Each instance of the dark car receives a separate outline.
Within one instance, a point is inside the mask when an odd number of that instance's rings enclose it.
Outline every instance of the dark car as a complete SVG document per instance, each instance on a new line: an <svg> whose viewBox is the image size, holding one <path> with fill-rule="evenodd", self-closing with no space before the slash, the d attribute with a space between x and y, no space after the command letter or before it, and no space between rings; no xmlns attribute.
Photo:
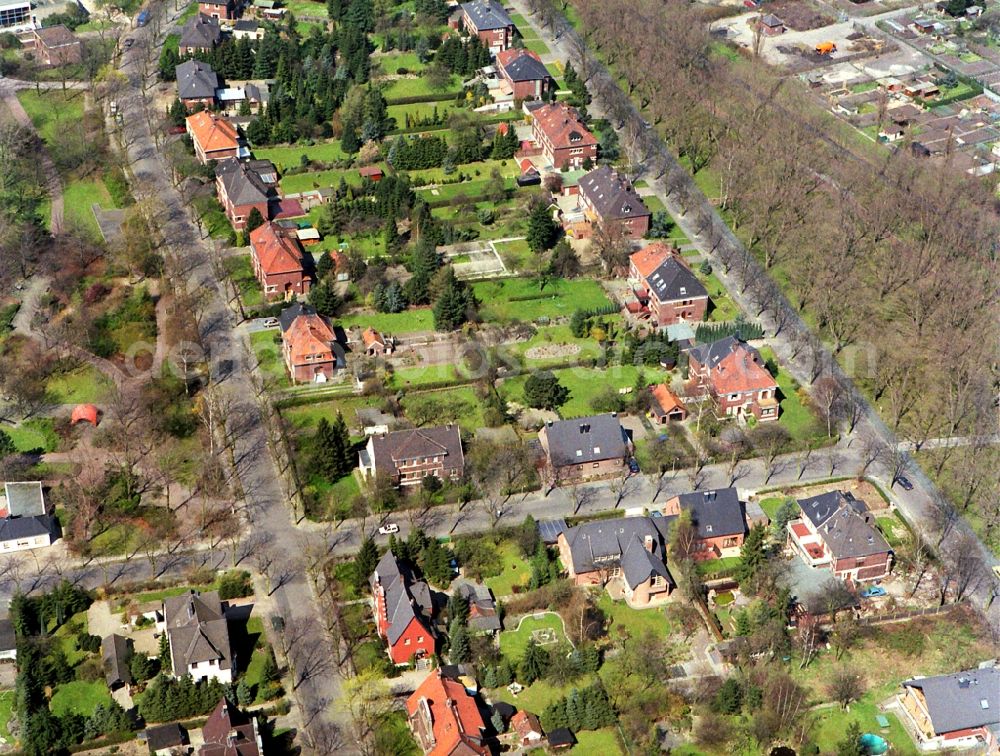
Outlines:
<svg viewBox="0 0 1000 756"><path fill-rule="evenodd" d="M628 462L629 471L634 474L639 472L640 468L638 462L634 458L630 458Z"/></svg>
<svg viewBox="0 0 1000 756"><path fill-rule="evenodd" d="M902 488L907 491L913 490L913 484L909 479L904 476L898 476L897 481Z"/></svg>
<svg viewBox="0 0 1000 756"><path fill-rule="evenodd" d="M131 47L134 43L135 40L132 38L126 38L123 43L123 47L127 50L131 48Z"/></svg>

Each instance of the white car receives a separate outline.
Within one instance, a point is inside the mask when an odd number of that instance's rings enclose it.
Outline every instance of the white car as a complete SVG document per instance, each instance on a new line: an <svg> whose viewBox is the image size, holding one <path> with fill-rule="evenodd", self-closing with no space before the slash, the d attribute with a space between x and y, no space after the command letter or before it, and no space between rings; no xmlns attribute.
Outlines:
<svg viewBox="0 0 1000 756"><path fill-rule="evenodd" d="M383 535L387 535L394 534L399 532L399 526L394 523L389 523L379 528L379 534Z"/></svg>

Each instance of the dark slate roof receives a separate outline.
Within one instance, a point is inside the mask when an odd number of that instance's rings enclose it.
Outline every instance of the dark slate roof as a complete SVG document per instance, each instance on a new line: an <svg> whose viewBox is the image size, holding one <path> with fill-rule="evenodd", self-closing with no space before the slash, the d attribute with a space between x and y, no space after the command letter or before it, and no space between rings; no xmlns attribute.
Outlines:
<svg viewBox="0 0 1000 756"><path fill-rule="evenodd" d="M16 637L11 620L7 617L0 620L0 652L10 651L16 649Z"/></svg>
<svg viewBox="0 0 1000 756"><path fill-rule="evenodd" d="M545 426L544 431L547 439L548 453L551 464L557 467L573 464L589 463L603 460L624 458L627 453L627 438L617 416L609 413L595 416L551 422Z"/></svg>
<svg viewBox="0 0 1000 756"><path fill-rule="evenodd" d="M542 520L537 522L538 531L543 542L550 545L556 543L558 539L558 535L567 529L566 521L560 518L552 520Z"/></svg>
<svg viewBox="0 0 1000 756"><path fill-rule="evenodd" d="M187 674L189 665L196 663L215 660L221 669L231 669L232 653L228 625L222 604L217 591L200 593L192 591L179 596L169 597L164 600L164 613L174 673L178 676Z"/></svg>
<svg viewBox="0 0 1000 756"><path fill-rule="evenodd" d="M668 523L665 518L626 517L616 519L595 521L571 528L564 533L570 552L574 572L579 573L591 572L604 566L620 566L626 582L633 589L654 574L663 577L668 583L674 584L664 563ZM652 543L652 552L647 547L647 543Z"/></svg>
<svg viewBox="0 0 1000 756"><path fill-rule="evenodd" d="M707 290L688 268L671 255L665 259L645 280L651 291L660 302L667 302L677 300L696 298L708 296Z"/></svg>
<svg viewBox="0 0 1000 756"><path fill-rule="evenodd" d="M179 48L214 48L221 40L222 33L219 22L216 18L197 13L183 28L179 44Z"/></svg>
<svg viewBox="0 0 1000 756"><path fill-rule="evenodd" d="M279 321L280 329L282 333L286 332L296 318L303 315L311 315L316 314L315 308L308 304L299 302L295 302L290 306L282 310L279 316Z"/></svg>
<svg viewBox="0 0 1000 756"><path fill-rule="evenodd" d="M714 370L720 362L738 349L742 348L759 357L757 350L734 336L730 336L707 344L701 344L692 348L689 353L702 365Z"/></svg>
<svg viewBox="0 0 1000 756"><path fill-rule="evenodd" d="M251 32L256 32L260 25L256 20L250 19L239 19L234 25L234 31Z"/></svg>
<svg viewBox="0 0 1000 756"><path fill-rule="evenodd" d="M572 732L566 728L557 728L548 733L548 742L551 747L560 747L571 746L577 742Z"/></svg>
<svg viewBox="0 0 1000 756"><path fill-rule="evenodd" d="M432 607L428 602L431 592L424 581L412 581L409 572L394 556L391 551L387 551L380 560L370 580L373 596L376 585L381 586L385 594L385 602L388 625L386 633L389 644L395 644L414 618L419 619L423 624L431 616Z"/></svg>
<svg viewBox="0 0 1000 756"><path fill-rule="evenodd" d="M502 625L493 596L489 588L485 585L468 582L460 582L454 590L459 595L463 596L469 602L470 610L470 616L468 622L469 627L479 632L493 632L502 630Z"/></svg>
<svg viewBox="0 0 1000 756"><path fill-rule="evenodd" d="M769 27L775 27L782 26L783 22L776 15L768 13L764 16L762 20L763 24Z"/></svg>
<svg viewBox="0 0 1000 756"><path fill-rule="evenodd" d="M500 4L492 0L476 0L461 5L462 10L468 15L478 31L501 29L513 25L511 18Z"/></svg>
<svg viewBox="0 0 1000 756"><path fill-rule="evenodd" d="M512 718L517 711L517 708L511 704L501 701L497 701L490 704L493 711L499 713L506 723Z"/></svg>
<svg viewBox="0 0 1000 756"><path fill-rule="evenodd" d="M215 97L215 92L219 85L219 77L209 64L195 60L188 60L178 65L175 69L178 95L179 99L210 99Z"/></svg>
<svg viewBox="0 0 1000 756"><path fill-rule="evenodd" d="M747 529L743 505L739 500L737 489L733 488L699 491L683 494L677 497L682 510L690 511L699 538L708 538L726 535L745 534Z"/></svg>
<svg viewBox="0 0 1000 756"><path fill-rule="evenodd" d="M632 185L626 178L609 166L602 166L585 174L579 181L579 192L587 198L602 220L619 220L652 215Z"/></svg>
<svg viewBox="0 0 1000 756"><path fill-rule="evenodd" d="M834 491L798 500L802 512L812 523L835 558L858 558L892 551L882 534L874 527L874 519L864 502L856 499L848 493Z"/></svg>
<svg viewBox="0 0 1000 756"><path fill-rule="evenodd" d="M225 188L227 196L234 205L249 205L267 201L274 193L270 185L262 178L260 173L251 164L241 162L237 158L231 157L217 162L215 172L222 182Z"/></svg>
<svg viewBox="0 0 1000 756"><path fill-rule="evenodd" d="M15 517L42 515L46 513L42 486L41 482L8 482L4 484L8 515Z"/></svg>
<svg viewBox="0 0 1000 756"><path fill-rule="evenodd" d="M154 751L177 746L185 745L188 741L186 731L179 723L173 722L145 729L146 741L150 749Z"/></svg>
<svg viewBox="0 0 1000 756"><path fill-rule="evenodd" d="M47 534L51 535L55 533L56 525L54 518L48 515L39 516L5 518L0 521L0 542L21 539L32 538Z"/></svg>
<svg viewBox="0 0 1000 756"><path fill-rule="evenodd" d="M396 467L406 461L436 456L444 456L444 468L446 472L454 469L461 470L464 464L464 459L459 428L455 424L428 428L403 430L371 437L375 468L395 471Z"/></svg>
<svg viewBox="0 0 1000 756"><path fill-rule="evenodd" d="M956 672L952 674L913 679L904 682L903 686L922 689L935 734L992 725L1000 724L1000 669L989 667Z"/></svg>
<svg viewBox="0 0 1000 756"><path fill-rule="evenodd" d="M506 65L504 69L511 80L517 82L543 80L552 77L548 70L542 62L531 55L526 54L522 54Z"/></svg>
<svg viewBox="0 0 1000 756"><path fill-rule="evenodd" d="M133 680L130 669L130 662L132 653L129 639L117 634L111 634L102 639L102 660L107 686L113 687L123 684L131 684Z"/></svg>

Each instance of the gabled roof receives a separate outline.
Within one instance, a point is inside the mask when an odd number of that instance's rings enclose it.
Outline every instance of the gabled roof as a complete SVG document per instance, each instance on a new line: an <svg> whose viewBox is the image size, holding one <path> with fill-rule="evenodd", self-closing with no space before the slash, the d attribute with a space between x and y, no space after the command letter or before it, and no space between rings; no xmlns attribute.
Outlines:
<svg viewBox="0 0 1000 756"><path fill-rule="evenodd" d="M675 497L681 510L691 512L692 520L699 538L709 538L727 535L745 534L747 529L743 506L739 499L736 488L726 488L717 490L699 491L682 494Z"/></svg>
<svg viewBox="0 0 1000 756"><path fill-rule="evenodd" d="M912 687L922 690L935 735L955 731L1000 724L1000 669L993 666L981 669L972 669L945 675L912 679L901 683L905 687Z"/></svg>
<svg viewBox="0 0 1000 756"><path fill-rule="evenodd" d="M537 54L532 51L525 49L512 48L496 53L496 60L506 77L514 82L543 80L553 78Z"/></svg>
<svg viewBox="0 0 1000 756"><path fill-rule="evenodd" d="M41 515L37 516L17 517L0 519L0 542L34 538L48 534L52 536L56 531L56 521L51 515Z"/></svg>
<svg viewBox="0 0 1000 756"><path fill-rule="evenodd" d="M889 552L891 549L883 536L874 526L874 519L864 503L850 495L839 491L834 491L797 501L805 517L809 519L835 559L858 558Z"/></svg>
<svg viewBox="0 0 1000 756"><path fill-rule="evenodd" d="M267 222L250 232L250 244L265 275L274 275L286 273L295 273L304 271L303 261L303 253L298 242L293 235L274 222Z"/></svg>
<svg viewBox="0 0 1000 756"><path fill-rule="evenodd" d="M427 751L428 756L442 756L446 754L461 753L489 754L489 749L481 743L485 726L474 697L470 696L462 684L442 676L439 670L433 670L407 700L406 706L411 725L434 743L433 748Z"/></svg>
<svg viewBox="0 0 1000 756"><path fill-rule="evenodd" d="M199 13L186 23L183 28L179 44L180 49L191 48L213 48L221 41L222 33L218 19Z"/></svg>
<svg viewBox="0 0 1000 756"><path fill-rule="evenodd" d="M178 65L175 70L176 74L178 97L183 100L188 99L214 99L215 91L219 86L219 77L209 64L195 60L188 60Z"/></svg>
<svg viewBox="0 0 1000 756"><path fill-rule="evenodd" d="M130 669L130 662L132 654L129 639L117 634L112 634L103 638L101 645L102 651L102 662L105 674L106 682L110 688L122 684L130 685L133 681Z"/></svg>
<svg viewBox="0 0 1000 756"><path fill-rule="evenodd" d="M271 173L261 174L266 168L262 165L258 167L256 163L268 161L259 161L243 162L234 157L230 157L218 162L215 169L215 173L225 187L226 195L235 206L256 204L266 202L274 195L273 187L270 181L265 181L264 175L270 179Z"/></svg>
<svg viewBox="0 0 1000 756"><path fill-rule="evenodd" d="M631 589L655 575L662 577L669 583L673 581L664 563L668 523L666 518L625 517L611 520L602 520L588 523L566 530L563 534L569 546L574 572L580 574L594 571L604 566L620 566L624 577Z"/></svg>
<svg viewBox="0 0 1000 756"><path fill-rule="evenodd" d="M182 726L178 723L174 722L147 728L145 731L147 745L152 751L156 751L168 748L187 744L188 740L187 735Z"/></svg>
<svg viewBox="0 0 1000 756"><path fill-rule="evenodd" d="M236 21L233 27L235 31L248 32L252 33L257 31L260 25L255 19L241 19Z"/></svg>
<svg viewBox="0 0 1000 756"><path fill-rule="evenodd" d="M762 21L763 25L769 27L774 27L783 26L783 21L775 15L770 13L763 16Z"/></svg>
<svg viewBox="0 0 1000 756"><path fill-rule="evenodd" d="M649 276L644 277L648 290L661 303L692 299L703 298L709 296L707 290L684 263L674 256L669 256Z"/></svg>
<svg viewBox="0 0 1000 756"><path fill-rule="evenodd" d="M261 756L261 751L255 717L248 716L233 704L223 698L209 717L202 729L204 744L199 750L199 756Z"/></svg>
<svg viewBox="0 0 1000 756"><path fill-rule="evenodd" d="M502 629L501 621L497 610L496 603L490 590L487 586L468 582L461 582L454 589L455 593L462 596L469 602L470 612L468 623L471 628L478 631L487 632L498 631Z"/></svg>
<svg viewBox="0 0 1000 756"><path fill-rule="evenodd" d="M366 348L377 344L384 347L386 344L386 340L384 336L373 328L369 327L362 332L362 342Z"/></svg>
<svg viewBox="0 0 1000 756"><path fill-rule="evenodd" d="M625 220L635 217L651 216L651 214L627 178L610 167L605 165L588 172L579 182L579 191L588 201L603 221Z"/></svg>
<svg viewBox="0 0 1000 756"><path fill-rule="evenodd" d="M218 592L213 591L200 594L192 591L184 594L164 599L164 613L174 674L180 676L187 674L189 665L207 661L217 661L220 669L231 669L232 657L228 626Z"/></svg>
<svg viewBox="0 0 1000 756"><path fill-rule="evenodd" d="M459 428L455 424L428 428L402 430L371 437L374 453L373 459L376 469L381 467L394 470L398 464L411 460L436 456L444 456L445 470L462 468L464 459Z"/></svg>
<svg viewBox="0 0 1000 756"><path fill-rule="evenodd" d="M295 302L288 307L282 310L279 316L279 325L282 333L286 332L295 320L301 315L305 315L316 314L316 309L307 303Z"/></svg>
<svg viewBox="0 0 1000 756"><path fill-rule="evenodd" d="M370 579L373 596L376 597L376 612L382 611L377 589L381 589L383 593L387 641L392 645L397 642L414 619L427 629L432 610L429 587L422 581L412 581L409 570L399 563L391 551L387 551L382 557Z"/></svg>
<svg viewBox="0 0 1000 756"><path fill-rule="evenodd" d="M711 371L710 379L717 393L726 394L777 388L776 382L764 366L758 351L732 335L711 343L697 346L690 350L689 356Z"/></svg>
<svg viewBox="0 0 1000 756"><path fill-rule="evenodd" d="M501 5L495 0L476 0L461 5L462 10L467 14L475 27L478 31L502 29L513 25L513 21Z"/></svg>
<svg viewBox="0 0 1000 756"><path fill-rule="evenodd" d="M59 24L35 29L34 33L44 47L50 49L78 44L80 41L66 26Z"/></svg>
<svg viewBox="0 0 1000 756"><path fill-rule="evenodd" d="M655 241L630 255L630 262L640 276L644 278L652 273L668 258L680 256L680 252L671 245L660 241Z"/></svg>
<svg viewBox="0 0 1000 756"><path fill-rule="evenodd" d="M520 709L511 719L510 723L511 727L515 730L519 738L524 738L534 733L541 735L545 735L538 718L535 714Z"/></svg>
<svg viewBox="0 0 1000 756"><path fill-rule="evenodd" d="M292 323L288 330L282 336L283 340L289 347L292 365L298 365L304 363L307 356L311 356L315 362L331 361L334 357L332 344L336 340L332 329L324 318L317 314L299 315Z"/></svg>
<svg viewBox="0 0 1000 756"><path fill-rule="evenodd" d="M203 152L207 153L225 150L236 150L239 145L239 136L236 128L227 119L207 111L201 111L186 118L187 128L193 139L198 142Z"/></svg>
<svg viewBox="0 0 1000 756"><path fill-rule="evenodd" d="M588 417L550 422L543 428L547 441L549 461L555 467L614 459L624 459L627 452L627 438L618 418L610 413Z"/></svg>
<svg viewBox="0 0 1000 756"><path fill-rule="evenodd" d="M661 414L666 415L678 409L687 412L686 407L680 399L671 390L666 383L654 386L650 392Z"/></svg>
<svg viewBox="0 0 1000 756"><path fill-rule="evenodd" d="M547 138L554 148L582 147L596 145L597 140L580 120L578 112L573 108L560 102L540 106L532 114L535 125Z"/></svg>

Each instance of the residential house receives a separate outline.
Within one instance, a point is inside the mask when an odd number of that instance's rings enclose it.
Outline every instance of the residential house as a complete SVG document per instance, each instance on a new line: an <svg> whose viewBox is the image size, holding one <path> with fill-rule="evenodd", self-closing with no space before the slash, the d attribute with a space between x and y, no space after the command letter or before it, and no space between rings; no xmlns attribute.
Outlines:
<svg viewBox="0 0 1000 756"><path fill-rule="evenodd" d="M371 357L380 357L392 354L394 350L394 339L368 326L362 333L362 342L366 356Z"/></svg>
<svg viewBox="0 0 1000 756"><path fill-rule="evenodd" d="M247 150L241 149L242 141L235 126L226 119L208 111L200 111L185 118L185 128L192 140L197 158L203 164L232 157L241 157Z"/></svg>
<svg viewBox="0 0 1000 756"><path fill-rule="evenodd" d="M707 313L709 299L707 290L693 273L677 250L661 242L656 242L629 256L629 278L636 301L634 305L626 303L627 309L637 315L648 315L655 327L666 327L681 322L701 322Z"/></svg>
<svg viewBox="0 0 1000 756"><path fill-rule="evenodd" d="M510 17L497 0L472 0L474 1L461 4L462 22L465 29L472 35L478 36L482 43L494 54L506 50L511 46L515 27Z"/></svg>
<svg viewBox="0 0 1000 756"><path fill-rule="evenodd" d="M610 166L604 165L586 173L579 183L579 199L586 218L591 224L614 225L620 226L628 238L635 240L644 237L649 228L651 214L627 177Z"/></svg>
<svg viewBox="0 0 1000 756"><path fill-rule="evenodd" d="M598 147L598 141L582 122L577 111L572 107L560 102L537 107L532 114L532 137L540 150L545 163L560 171L565 168L577 169L582 167L585 161L596 162Z"/></svg>
<svg viewBox="0 0 1000 756"><path fill-rule="evenodd" d="M848 492L832 491L797 501L803 515L787 524L789 541L806 563L813 567L829 569L839 578L853 582L877 580L887 577L891 569L892 551L885 539L875 526L875 519L865 503Z"/></svg>
<svg viewBox="0 0 1000 756"><path fill-rule="evenodd" d="M182 56L189 56L198 53L209 53L222 41L222 31L217 17L213 17L198 13L184 25L179 42L178 52Z"/></svg>
<svg viewBox="0 0 1000 756"><path fill-rule="evenodd" d="M244 229L251 211L256 208L265 220L271 219L270 204L276 197L275 186L277 182L277 171L269 161L263 160L240 161L234 158L228 158L217 162L215 170L217 194L230 222L237 231Z"/></svg>
<svg viewBox="0 0 1000 756"><path fill-rule="evenodd" d="M389 658L397 665L408 664L411 659L419 659L432 656L435 650L435 641L432 622L433 604L430 588L425 581L415 581L407 566L397 560L391 551L387 551L380 560L369 580L373 599L373 611L379 636L385 639Z"/></svg>
<svg viewBox="0 0 1000 756"><path fill-rule="evenodd" d="M238 11L236 3L231 0L199 0L199 13L218 20L232 20L236 19L238 15Z"/></svg>
<svg viewBox="0 0 1000 756"><path fill-rule="evenodd" d="M667 597L675 584L665 564L669 522L668 518L624 517L587 523L565 530L558 535L557 544L562 562L574 584L579 586L596 585L609 587L613 596L620 594L630 606L646 606L655 600Z"/></svg>
<svg viewBox="0 0 1000 756"><path fill-rule="evenodd" d="M0 499L0 552L19 551L49 546L58 536L58 528L56 520L48 513L41 482L6 482L4 486L4 494Z"/></svg>
<svg viewBox="0 0 1000 756"><path fill-rule="evenodd" d="M188 109L192 109L199 104L209 109L216 104L216 91L219 87L219 76L209 64L196 60L186 60L175 67L177 90L177 96Z"/></svg>
<svg viewBox="0 0 1000 756"><path fill-rule="evenodd" d="M265 29L259 22L253 19L240 19L233 24L232 35L235 39L242 39L259 40L263 38Z"/></svg>
<svg viewBox="0 0 1000 756"><path fill-rule="evenodd" d="M81 41L64 24L33 29L34 54L45 66L56 66L82 63L83 54Z"/></svg>
<svg viewBox="0 0 1000 756"><path fill-rule="evenodd" d="M0 661L15 661L17 656L17 640L13 625L9 618L2 618L0 621Z"/></svg>
<svg viewBox="0 0 1000 756"><path fill-rule="evenodd" d="M785 26L782 20L774 14L769 13L762 16L757 22L757 30L764 36L777 36L785 33Z"/></svg>
<svg viewBox="0 0 1000 756"><path fill-rule="evenodd" d="M544 735L539 719L536 715L524 710L520 710L511 718L510 725L516 736L518 745L524 748L533 748L541 745Z"/></svg>
<svg viewBox="0 0 1000 756"><path fill-rule="evenodd" d="M697 491L675 496L666 501L662 511L667 517L678 516L684 511L691 512L691 521L697 533L691 556L697 560L739 556L740 550L748 530L748 523L744 508L735 487L715 490Z"/></svg>
<svg viewBox="0 0 1000 756"><path fill-rule="evenodd" d="M777 384L765 366L758 351L733 335L711 343L699 345L689 350L689 389L693 392L707 393L716 403L717 414L721 417L733 417L744 420L750 413L759 421L775 421L778 417Z"/></svg>
<svg viewBox="0 0 1000 756"><path fill-rule="evenodd" d="M133 653L132 641L124 636L116 634L111 634L103 638L101 643L102 661L106 682L108 686L112 691L125 686L131 686L133 682L130 666Z"/></svg>
<svg viewBox="0 0 1000 756"><path fill-rule="evenodd" d="M260 756L264 753L262 740L256 715L247 715L224 697L209 717L202 728L203 745L198 750L199 756Z"/></svg>
<svg viewBox="0 0 1000 756"><path fill-rule="evenodd" d="M335 334L326 319L314 312L299 315L293 320L288 329L282 332L282 353L286 368L294 383L324 383L331 378L337 369L344 366L339 359Z"/></svg>
<svg viewBox="0 0 1000 756"><path fill-rule="evenodd" d="M358 169L359 176L363 179L368 179L375 183L379 182L384 176L383 172L380 166L376 165L367 165Z"/></svg>
<svg viewBox="0 0 1000 756"><path fill-rule="evenodd" d="M249 235L252 268L265 293L266 298L270 300L279 299L289 300L308 293L311 285L312 267L296 237L295 229L287 229L276 223L269 221L253 230Z"/></svg>
<svg viewBox="0 0 1000 756"><path fill-rule="evenodd" d="M147 728L144 732L146 744L153 756L173 756L177 753L187 753L189 741L187 733L179 723L174 722Z"/></svg>
<svg viewBox="0 0 1000 756"><path fill-rule="evenodd" d="M551 480L563 482L604 476L619 473L626 469L626 461L632 450L632 445L616 414L604 414L568 420L550 421L539 431L539 441L544 453L547 472Z"/></svg>
<svg viewBox="0 0 1000 756"><path fill-rule="evenodd" d="M365 449L359 454L361 472L368 477L385 473L395 484L403 486L419 485L425 476L433 476L443 479L459 480L464 472L464 457L459 427L450 424L436 427L402 430L380 435L371 436Z"/></svg>
<svg viewBox="0 0 1000 756"><path fill-rule="evenodd" d="M555 81L540 58L535 52L525 49L513 48L496 53L496 66L501 78L510 88L515 100L534 100L541 99L555 89Z"/></svg>
<svg viewBox="0 0 1000 756"><path fill-rule="evenodd" d="M562 751L573 747L577 741L572 731L567 728L557 728L548 733L548 741L549 749L553 751Z"/></svg>
<svg viewBox="0 0 1000 756"><path fill-rule="evenodd" d="M903 692L899 697L900 704L913 729L919 734L919 744L922 750L977 748L981 752L994 755L1000 752L1000 669L995 666L977 668L944 675L916 678L902 682Z"/></svg>
<svg viewBox="0 0 1000 756"><path fill-rule="evenodd" d="M486 756L491 751L484 742L485 724L475 699L462 684L444 677L439 670L433 670L407 700L406 705L409 725L420 747L427 756Z"/></svg>
<svg viewBox="0 0 1000 756"><path fill-rule="evenodd" d="M687 417L688 413L687 408L666 383L655 385L651 390L651 401L649 413L656 424L662 425L671 422L683 422Z"/></svg>
<svg viewBox="0 0 1000 756"><path fill-rule="evenodd" d="M157 630L166 632L170 649L173 675L179 678L189 674L196 680L212 678L224 683L232 682L233 661L228 624L225 614L225 606L216 591L201 593L192 590L183 594L166 598L163 602L164 625Z"/></svg>
<svg viewBox="0 0 1000 756"><path fill-rule="evenodd" d="M468 627L472 632L477 633L496 635L502 630L502 623L497 609L496 602L489 588L486 585L462 581L457 584L454 589L455 594L463 597L467 600L469 607Z"/></svg>

